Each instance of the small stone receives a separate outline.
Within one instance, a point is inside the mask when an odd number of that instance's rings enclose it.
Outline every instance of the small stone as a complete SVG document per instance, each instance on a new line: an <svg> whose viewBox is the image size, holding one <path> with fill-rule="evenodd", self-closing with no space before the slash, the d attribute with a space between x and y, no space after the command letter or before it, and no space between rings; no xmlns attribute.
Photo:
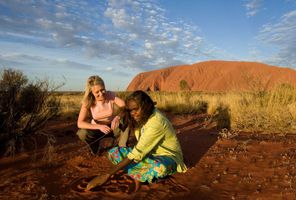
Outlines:
<svg viewBox="0 0 296 200"><path fill-rule="evenodd" d="M206 193L211 192L211 188L209 186L205 185L201 185L199 188L201 192L202 192Z"/></svg>

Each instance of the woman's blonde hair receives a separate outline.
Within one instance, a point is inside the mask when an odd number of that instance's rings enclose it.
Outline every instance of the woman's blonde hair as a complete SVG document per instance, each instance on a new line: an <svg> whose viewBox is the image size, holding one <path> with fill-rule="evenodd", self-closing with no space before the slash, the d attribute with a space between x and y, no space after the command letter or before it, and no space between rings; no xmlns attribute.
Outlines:
<svg viewBox="0 0 296 200"><path fill-rule="evenodd" d="M90 76L87 80L86 84L85 89L83 100L84 104L85 102L88 109L89 108L93 105L95 101L95 97L93 96L92 91L91 92L93 86L98 85L99 85L105 88L105 85L103 79L101 77L94 75L95 76Z"/></svg>

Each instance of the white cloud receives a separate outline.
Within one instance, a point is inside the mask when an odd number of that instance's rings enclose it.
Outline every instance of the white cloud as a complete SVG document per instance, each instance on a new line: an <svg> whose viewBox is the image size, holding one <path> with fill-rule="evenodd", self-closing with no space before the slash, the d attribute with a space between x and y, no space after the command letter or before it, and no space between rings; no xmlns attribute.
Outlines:
<svg viewBox="0 0 296 200"><path fill-rule="evenodd" d="M148 67L157 68L183 63L189 63L194 60L198 60L201 56L207 56L203 43L203 39L197 31L198 27L179 21L170 21L166 18L164 9L159 6L155 0L117 0L93 1L95 2L71 0L67 1L59 0L54 3L43 1L34 2L11 0L0 4L1 7L11 11L0 15L0 39L11 40L18 42L29 43L46 47L73 50L84 52L81 56L87 56L90 58L103 58L106 60L116 60L120 66L142 69L147 69Z"/></svg>
<svg viewBox="0 0 296 200"><path fill-rule="evenodd" d="M268 60L274 64L285 66L296 66L296 9L283 15L277 23L264 25L258 36L258 40L263 43L268 45L277 47L278 51L270 58Z"/></svg>
<svg viewBox="0 0 296 200"><path fill-rule="evenodd" d="M2 68L11 67L18 66L22 66L23 64L23 63L17 60L11 59L11 58L4 55L1 55L0 53L0 69Z"/></svg>
<svg viewBox="0 0 296 200"><path fill-rule="evenodd" d="M14 67L15 64L22 66L33 68L37 68L41 69L42 67L43 66L48 65L46 66L50 65L52 69L66 69L64 68L73 69L86 69L84 70L91 69L95 69L96 67L94 66L76 62L71 61L66 58L55 58L57 59L48 58L40 56L35 56L24 54L14 53L10 53L12 54L0 54L0 62L3 63L7 63L9 67L10 66Z"/></svg>
<svg viewBox="0 0 296 200"><path fill-rule="evenodd" d="M165 11L156 4L151 3L151 1L145 1L140 4L136 4L142 8L130 6L128 1L126 1L126 8L117 8L117 5L109 4L107 10L106 16L110 18L111 21L116 28L113 33L125 39L122 42L129 47L134 47L130 49L137 57L141 57L142 61L137 59L127 63L134 63L136 67L138 67L150 65L156 67L160 67L167 66L172 64L187 63L191 62L192 58L187 55L194 55L196 60L197 60L199 56L205 56L204 52L206 51L201 44L203 41L202 37L198 36L197 27L181 22L172 22L165 18ZM128 58L132 59L132 55L127 55ZM192 48L188 49L189 43ZM132 40L137 37L136 41ZM166 63L163 58L167 59ZM143 12L136 12L139 10ZM196 51L197 48L200 51ZM130 37L132 34L133 38ZM122 41L118 38L119 41Z"/></svg>
<svg viewBox="0 0 296 200"><path fill-rule="evenodd" d="M252 17L256 15L259 12L262 5L262 0L247 0L247 3L245 4L246 10L247 11L246 14L248 17Z"/></svg>

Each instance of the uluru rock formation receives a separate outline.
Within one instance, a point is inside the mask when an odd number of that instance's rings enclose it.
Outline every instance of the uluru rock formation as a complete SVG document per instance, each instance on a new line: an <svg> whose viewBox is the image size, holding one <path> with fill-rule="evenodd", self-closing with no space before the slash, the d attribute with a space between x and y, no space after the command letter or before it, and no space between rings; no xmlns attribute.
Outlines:
<svg viewBox="0 0 296 200"><path fill-rule="evenodd" d="M190 65L174 66L162 69L140 73L135 77L128 86L127 91L141 90L148 91L177 91L186 90L195 91L218 92L238 90L268 89L269 89L278 84L287 83L295 87L296 87L296 70L274 66L256 62L226 61L207 61Z"/></svg>

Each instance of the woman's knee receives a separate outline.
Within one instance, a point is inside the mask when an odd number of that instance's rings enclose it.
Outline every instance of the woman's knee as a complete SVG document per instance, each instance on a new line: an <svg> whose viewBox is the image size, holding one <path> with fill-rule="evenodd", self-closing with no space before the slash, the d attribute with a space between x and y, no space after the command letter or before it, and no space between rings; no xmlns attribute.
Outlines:
<svg viewBox="0 0 296 200"><path fill-rule="evenodd" d="M126 147L127 145L127 143L129 135L129 128L126 128L126 130L122 132L121 133L119 137L118 146L122 147Z"/></svg>
<svg viewBox="0 0 296 200"><path fill-rule="evenodd" d="M175 161L171 158L164 156L159 159L157 159L158 163L157 161L157 168L161 169L162 173L159 174L160 177L166 176L167 175L172 174L177 171L176 170L177 165Z"/></svg>
<svg viewBox="0 0 296 200"><path fill-rule="evenodd" d="M117 164L122 161L126 156L127 158L128 153L131 152L132 149L129 147L120 147L116 146L118 147L113 147L113 148L109 150L107 155L108 159L114 164Z"/></svg>
<svg viewBox="0 0 296 200"><path fill-rule="evenodd" d="M86 141L88 133L89 132L85 129L79 129L76 134L79 138L80 140L85 141Z"/></svg>

